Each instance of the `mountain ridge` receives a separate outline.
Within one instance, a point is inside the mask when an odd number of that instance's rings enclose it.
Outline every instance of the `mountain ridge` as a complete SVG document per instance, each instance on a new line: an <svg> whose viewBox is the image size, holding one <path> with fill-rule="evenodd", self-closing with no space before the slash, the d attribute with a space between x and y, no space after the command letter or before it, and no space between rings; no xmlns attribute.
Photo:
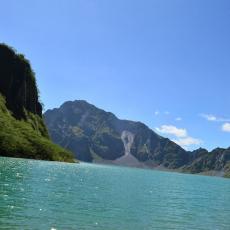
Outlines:
<svg viewBox="0 0 230 230"><path fill-rule="evenodd" d="M162 137L156 133L143 123L138 121L123 120L116 117L113 113L100 109L84 100L65 101L59 108L48 110L44 113L45 121L49 131L52 140L75 153L75 156L82 161L110 163L112 164L129 165L153 168L158 167L192 173L202 173L208 171L216 170L218 171L223 170L227 176L230 159L228 149L216 149L210 152L204 149L200 149L190 152L185 150L167 138ZM122 132L127 132L134 136L133 141L129 149L129 153L125 158L125 145L122 136ZM141 164L137 165L137 161Z"/></svg>

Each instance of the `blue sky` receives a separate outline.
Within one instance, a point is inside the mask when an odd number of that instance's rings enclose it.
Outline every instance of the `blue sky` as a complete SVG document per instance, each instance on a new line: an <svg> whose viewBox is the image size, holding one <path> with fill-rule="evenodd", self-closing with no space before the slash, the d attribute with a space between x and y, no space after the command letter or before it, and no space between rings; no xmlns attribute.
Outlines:
<svg viewBox="0 0 230 230"><path fill-rule="evenodd" d="M42 0L38 1L24 0L8 0L1 2L0 27L0 41L9 44L25 55L30 60L37 77L38 84L41 94L41 99L47 109L60 106L66 100L84 99L105 110L113 112L120 118L142 121L163 136L170 138L188 149L195 149L201 147L212 149L218 146L223 147L230 147L230 99L229 95L230 73L230 0L195 0L191 1L177 0L77 0Z"/></svg>

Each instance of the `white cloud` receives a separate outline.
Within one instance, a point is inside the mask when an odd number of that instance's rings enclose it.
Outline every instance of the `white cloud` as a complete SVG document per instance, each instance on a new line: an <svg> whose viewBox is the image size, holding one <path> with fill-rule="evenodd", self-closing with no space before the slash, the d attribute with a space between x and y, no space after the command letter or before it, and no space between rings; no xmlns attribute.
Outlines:
<svg viewBox="0 0 230 230"><path fill-rule="evenodd" d="M188 133L186 129L178 128L172 125L162 125L161 127L157 128L155 128L157 132L161 133L162 134L168 134L173 135L177 138L173 140L175 143L186 149L190 146L193 145L199 145L203 143L203 141L199 139L195 138L192 137L188 135Z"/></svg>
<svg viewBox="0 0 230 230"><path fill-rule="evenodd" d="M202 141L199 139L198 139L191 137L187 136L189 137L181 138L177 139L179 140L173 140L175 143L183 147L187 147L191 145L198 145L202 144Z"/></svg>
<svg viewBox="0 0 230 230"><path fill-rule="evenodd" d="M217 119L217 117L211 114L201 114L200 116L204 118L209 121L216 121Z"/></svg>
<svg viewBox="0 0 230 230"><path fill-rule="evenodd" d="M154 113L155 117L156 116L160 115L160 111L158 110L157 109ZM164 111L166 112L162 112L162 114L166 115L170 115L170 112L168 111Z"/></svg>
<svg viewBox="0 0 230 230"><path fill-rule="evenodd" d="M222 131L226 132L230 132L230 123L226 123L222 125Z"/></svg>
<svg viewBox="0 0 230 230"><path fill-rule="evenodd" d="M157 116L161 113L157 110L154 112L155 116Z"/></svg>
<svg viewBox="0 0 230 230"><path fill-rule="evenodd" d="M182 119L181 117L178 117L174 120L179 121L183 120Z"/></svg>
<svg viewBox="0 0 230 230"><path fill-rule="evenodd" d="M163 125L159 128L156 128L156 130L160 133L165 134L169 134L173 135L177 137L185 137L187 136L187 132L186 129L181 129L171 125Z"/></svg>
<svg viewBox="0 0 230 230"><path fill-rule="evenodd" d="M201 114L199 115L209 121L222 122L230 122L230 118L228 118L218 117L212 114Z"/></svg>

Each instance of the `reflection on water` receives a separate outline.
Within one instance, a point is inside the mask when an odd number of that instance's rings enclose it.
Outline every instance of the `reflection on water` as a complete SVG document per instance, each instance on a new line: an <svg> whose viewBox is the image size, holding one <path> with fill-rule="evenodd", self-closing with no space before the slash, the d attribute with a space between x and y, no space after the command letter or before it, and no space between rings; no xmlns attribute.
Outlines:
<svg viewBox="0 0 230 230"><path fill-rule="evenodd" d="M23 161L24 166L22 168L22 162L19 160L10 160L6 158L1 158L0 163L0 219L0 224L3 225L3 220L5 224L10 224L11 220L20 214L22 209L24 213L26 198L24 192L26 188L26 183L23 181L31 174L26 166L30 162L26 161Z"/></svg>
<svg viewBox="0 0 230 230"><path fill-rule="evenodd" d="M230 180L221 178L198 176L138 169L106 166L89 164L73 164L6 158L0 158L0 229L109 229L113 230L122 229L128 230L151 229L217 229L230 230Z"/></svg>

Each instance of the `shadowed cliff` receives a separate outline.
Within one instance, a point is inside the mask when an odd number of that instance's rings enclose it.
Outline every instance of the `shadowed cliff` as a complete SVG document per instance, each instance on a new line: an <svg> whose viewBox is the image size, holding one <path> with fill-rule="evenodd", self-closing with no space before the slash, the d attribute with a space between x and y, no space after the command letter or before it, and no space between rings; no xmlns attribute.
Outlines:
<svg viewBox="0 0 230 230"><path fill-rule="evenodd" d="M150 167L160 165L172 169L180 167L188 163L189 161L189 156L186 151L176 144L168 139L158 135L141 122L137 122L119 119L113 114L97 108L85 101L76 101L71 102L71 101L65 103L58 109L48 110L44 115L47 126L52 139L56 143L71 150L79 160L93 162L91 161L105 160L112 161L117 160L125 155L125 147L126 137L124 138L124 133L129 133L132 137L132 142L129 147L130 156L135 157L139 162L143 162Z"/></svg>
<svg viewBox="0 0 230 230"><path fill-rule="evenodd" d="M42 117L42 107L38 99L38 90L36 84L35 75L30 66L29 62L22 54L18 54L11 48L3 44L0 44L0 91L2 95L6 98L6 104L7 108L11 111L16 118L20 119L26 117L25 110L32 113L36 114Z"/></svg>
<svg viewBox="0 0 230 230"><path fill-rule="evenodd" d="M48 133L42 117L42 106L39 100L38 91L34 72L33 72L29 62L23 55L19 54L13 49L4 44L0 44L0 155L5 156L20 157L49 160L68 161L73 162L73 157L71 153L52 143L49 139Z"/></svg>

